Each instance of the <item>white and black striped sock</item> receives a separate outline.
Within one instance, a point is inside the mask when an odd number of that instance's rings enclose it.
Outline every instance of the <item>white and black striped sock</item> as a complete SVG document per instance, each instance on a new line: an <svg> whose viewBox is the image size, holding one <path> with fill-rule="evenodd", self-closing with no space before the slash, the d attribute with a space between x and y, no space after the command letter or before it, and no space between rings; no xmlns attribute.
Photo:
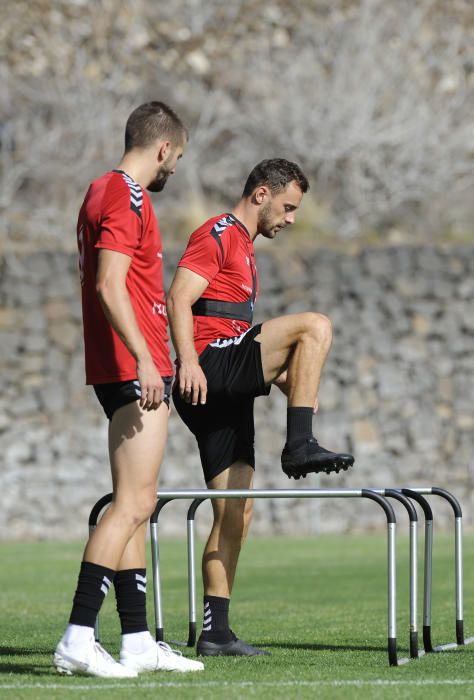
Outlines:
<svg viewBox="0 0 474 700"><path fill-rule="evenodd" d="M94 628L96 618L105 597L109 590L115 575L115 571L103 566L88 562L83 561L81 567L69 622L76 625Z"/></svg>
<svg viewBox="0 0 474 700"><path fill-rule="evenodd" d="M148 627L146 615L146 570L142 568L117 571L114 581L117 605L117 611L119 615L121 624L122 635L148 631Z"/></svg>
<svg viewBox="0 0 474 700"><path fill-rule="evenodd" d="M206 639L210 641L226 642L232 639L232 633L230 629L228 617L230 600L227 598L204 595L204 606L203 629L200 639Z"/></svg>
<svg viewBox="0 0 474 700"><path fill-rule="evenodd" d="M209 601L205 601L204 604L203 628L204 631L211 631L212 627L212 614Z"/></svg>

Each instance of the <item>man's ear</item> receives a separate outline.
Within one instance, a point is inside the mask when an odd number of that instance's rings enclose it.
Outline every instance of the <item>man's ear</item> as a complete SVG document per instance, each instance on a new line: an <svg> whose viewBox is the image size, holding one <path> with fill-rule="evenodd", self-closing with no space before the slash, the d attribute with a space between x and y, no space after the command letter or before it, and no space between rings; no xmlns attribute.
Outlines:
<svg viewBox="0 0 474 700"><path fill-rule="evenodd" d="M157 159L159 163L166 161L171 151L171 141L161 141L158 146Z"/></svg>
<svg viewBox="0 0 474 700"><path fill-rule="evenodd" d="M269 196L269 192L268 188L262 185L255 190L252 197L255 204L260 205L264 203L268 197Z"/></svg>

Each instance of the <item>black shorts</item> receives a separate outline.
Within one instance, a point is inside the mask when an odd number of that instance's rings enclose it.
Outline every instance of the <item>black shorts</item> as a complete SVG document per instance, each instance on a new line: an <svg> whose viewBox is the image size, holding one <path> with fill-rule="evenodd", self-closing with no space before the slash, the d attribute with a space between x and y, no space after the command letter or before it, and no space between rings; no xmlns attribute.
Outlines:
<svg viewBox="0 0 474 700"><path fill-rule="evenodd" d="M96 395L106 414L108 419L111 420L115 411L124 406L140 399L141 393L138 380L129 380L119 382L99 384L92 385ZM169 407L173 377L162 377L165 387L165 391L163 400Z"/></svg>
<svg viewBox="0 0 474 700"><path fill-rule="evenodd" d="M187 403L180 397L177 385L173 388L173 399L177 412L196 437L206 482L208 482L239 459L255 468L253 406L255 397L268 394L271 387L264 382L261 358L261 347L259 342L254 340L261 330L261 324L257 324L242 335L226 339L220 339L208 345L200 356L199 361L207 379L207 404L193 406Z"/></svg>

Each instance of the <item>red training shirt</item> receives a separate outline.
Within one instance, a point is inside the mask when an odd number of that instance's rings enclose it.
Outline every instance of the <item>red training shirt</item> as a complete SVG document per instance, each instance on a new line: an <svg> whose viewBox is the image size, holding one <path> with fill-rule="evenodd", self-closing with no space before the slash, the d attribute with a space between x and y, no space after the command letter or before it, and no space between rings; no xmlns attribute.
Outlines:
<svg viewBox="0 0 474 700"><path fill-rule="evenodd" d="M258 282L253 243L245 226L231 214L222 214L208 220L191 234L187 247L177 267L184 267L198 274L208 280L209 284L201 298L233 302L245 302L252 298L252 291L255 290L255 300L258 293ZM250 328L250 324L244 321L210 316L194 316L194 340L197 353L201 354L208 344L219 338L227 338L239 335Z"/></svg>
<svg viewBox="0 0 474 700"><path fill-rule="evenodd" d="M125 253L132 259L127 275L126 285L140 330L143 335L158 370L162 376L171 376L173 372L168 343L168 328L162 276L162 247L159 229L149 196L135 181L122 171L113 171L105 174L92 182L87 193L79 214L77 230L81 284L85 350L86 384L108 383L136 379L136 361L107 320L103 311L96 290L96 280L99 248Z"/></svg>

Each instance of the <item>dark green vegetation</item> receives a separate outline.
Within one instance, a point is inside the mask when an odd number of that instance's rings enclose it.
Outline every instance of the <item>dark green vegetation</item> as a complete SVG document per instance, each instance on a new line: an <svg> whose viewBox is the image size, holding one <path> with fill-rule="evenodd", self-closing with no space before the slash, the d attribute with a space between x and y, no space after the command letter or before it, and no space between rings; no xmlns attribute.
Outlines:
<svg viewBox="0 0 474 700"><path fill-rule="evenodd" d="M386 653L386 545L384 533L366 536L327 536L299 539L279 538L250 540L244 549L230 616L235 631L247 640L271 651L272 657L252 659L208 659L202 674L145 674L136 681L111 681L89 678L66 678L58 676L51 667L51 653L67 621L81 550L79 543L1 543L0 592L1 646L0 697L9 699L116 698L235 698L246 697L271 698L465 698L474 692L474 646L427 657L399 668L389 668ZM161 546L166 639L184 639L187 634L186 560L184 542L165 541ZM433 634L435 644L454 640L454 584L453 543L450 536L435 536ZM398 639L402 656L408 652L408 540L400 535L398 546ZM474 577L471 536L465 539L465 615L467 636L474 633ZM106 602L101 618L103 645L114 655L118 652L119 631L112 594ZM150 601L149 614L152 625L152 607ZM198 615L201 594L198 590Z"/></svg>

